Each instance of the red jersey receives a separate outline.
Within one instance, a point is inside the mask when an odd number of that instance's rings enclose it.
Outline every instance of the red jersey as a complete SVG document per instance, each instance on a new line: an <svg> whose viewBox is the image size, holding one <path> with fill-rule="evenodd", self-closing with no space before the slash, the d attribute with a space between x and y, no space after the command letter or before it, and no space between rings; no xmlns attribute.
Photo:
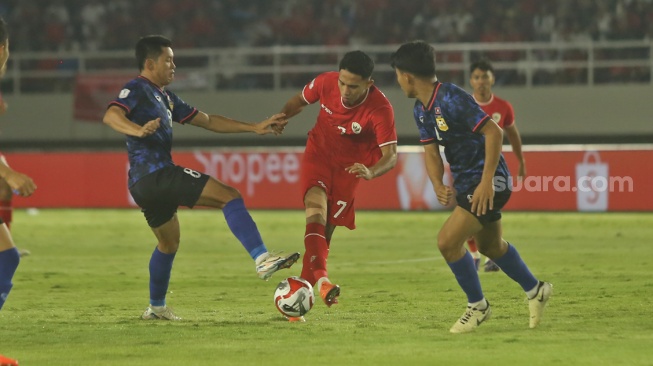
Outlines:
<svg viewBox="0 0 653 366"><path fill-rule="evenodd" d="M310 104L320 101L320 111L315 125L309 132L309 136L306 148L306 153L314 153L324 157L324 161L333 163L344 168L358 162L369 167L377 162L382 155L380 148L386 145L397 143L397 136L395 126L393 108L383 93L374 85L370 87L362 102L349 108L343 104L338 86L339 72L328 72L319 75L303 88L302 95L305 101Z"/></svg>
<svg viewBox="0 0 653 366"><path fill-rule="evenodd" d="M509 102L505 100L500 98L493 94L488 102L483 103L476 101L483 110L485 112L503 129L504 128L513 125L515 121L514 116L514 111L512 106Z"/></svg>

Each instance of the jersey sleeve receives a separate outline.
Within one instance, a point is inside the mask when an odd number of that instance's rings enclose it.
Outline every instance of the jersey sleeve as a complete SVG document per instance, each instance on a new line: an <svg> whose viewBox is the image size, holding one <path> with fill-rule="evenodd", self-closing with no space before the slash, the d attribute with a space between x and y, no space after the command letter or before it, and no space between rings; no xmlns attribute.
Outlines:
<svg viewBox="0 0 653 366"><path fill-rule="evenodd" d="M447 114L451 113L451 116L447 116L447 120L451 120L458 124L461 124L474 132L480 131L485 124L491 119L474 100L472 96L459 87L453 87L451 90L451 94L444 97L451 100L447 101L455 107L447 110Z"/></svg>
<svg viewBox="0 0 653 366"><path fill-rule="evenodd" d="M425 120L425 116L420 112L421 106L418 106L416 102L416 105L413 110L414 118L419 132L420 138L420 143L424 145L432 144L433 143L437 143L437 137L436 133L435 128L428 128Z"/></svg>
<svg viewBox="0 0 653 366"><path fill-rule="evenodd" d="M381 147L388 145L397 143L397 135L395 126L394 113L391 105L386 107L382 107L374 111L371 117L374 126L374 130L378 146Z"/></svg>
<svg viewBox="0 0 653 366"><path fill-rule="evenodd" d="M514 125L515 121L514 112L513 106L510 103L506 102L506 116L504 117L504 121L503 128L508 127Z"/></svg>
<svg viewBox="0 0 653 366"><path fill-rule="evenodd" d="M171 101L173 106L172 111L172 120L181 124L185 124L194 118L199 112L196 108L191 106L184 101L175 94L169 91L166 91Z"/></svg>
<svg viewBox="0 0 653 366"><path fill-rule="evenodd" d="M325 74L320 74L302 89L302 94L303 99L309 104L312 104L321 99L324 82Z"/></svg>
<svg viewBox="0 0 653 366"><path fill-rule="evenodd" d="M114 106L121 107L124 111L128 116L137 105L139 101L140 97L143 93L140 86L135 83L127 83L119 93L117 98L110 102L107 108Z"/></svg>

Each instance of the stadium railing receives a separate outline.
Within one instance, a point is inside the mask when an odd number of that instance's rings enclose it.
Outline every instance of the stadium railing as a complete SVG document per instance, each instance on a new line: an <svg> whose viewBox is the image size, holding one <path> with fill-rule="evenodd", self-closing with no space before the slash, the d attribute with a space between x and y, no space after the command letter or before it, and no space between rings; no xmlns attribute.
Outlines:
<svg viewBox="0 0 653 366"><path fill-rule="evenodd" d="M521 86L528 88L544 85L572 84L589 86L606 83L653 83L653 41L613 41L607 42L551 43L481 43L437 44L439 77L457 83L465 82L469 76L470 62L486 56L494 62L498 84ZM176 88L207 90L254 89L278 90L283 88L300 86L320 72L336 69L338 61L344 53L358 48L371 55L376 63L375 79L378 85L394 84L394 73L389 64L389 58L398 45L362 46L289 46L226 48L175 49L175 62L182 77L176 83ZM13 53L3 83L3 92L12 94L39 92L64 92L73 90L76 76L80 74L133 75L137 72L133 51L122 51Z"/></svg>

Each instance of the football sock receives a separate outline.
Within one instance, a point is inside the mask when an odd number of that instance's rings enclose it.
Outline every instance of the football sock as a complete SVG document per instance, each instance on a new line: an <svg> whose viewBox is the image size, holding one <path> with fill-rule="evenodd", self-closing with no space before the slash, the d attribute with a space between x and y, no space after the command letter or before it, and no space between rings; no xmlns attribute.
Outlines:
<svg viewBox="0 0 653 366"><path fill-rule="evenodd" d="M474 238L472 237L467 240L467 244L470 252L474 258L480 258L480 254L478 251L478 249Z"/></svg>
<svg viewBox="0 0 653 366"><path fill-rule="evenodd" d="M325 233L325 225L317 223L310 223L306 225L306 229L304 241L306 251L303 258L303 265L301 277L308 281L311 285L315 285L315 281L323 277L327 277L326 263L329 249L327 243Z"/></svg>
<svg viewBox="0 0 653 366"><path fill-rule="evenodd" d="M12 279L20 261L20 257L17 248L13 247L0 253L0 308L1 310L13 285L12 283Z"/></svg>
<svg viewBox="0 0 653 366"><path fill-rule="evenodd" d="M468 303L468 307L475 308L479 310L485 310L488 306L487 300L484 297L482 300L475 303Z"/></svg>
<svg viewBox="0 0 653 366"><path fill-rule="evenodd" d="M267 249L263 242L259 231L254 221L245 207L244 202L242 198L238 198L230 201L223 207L223 213L230 229L249 253L252 259L255 259L261 255L267 253Z"/></svg>
<svg viewBox="0 0 653 366"><path fill-rule="evenodd" d="M176 253L168 254L163 253L156 248L155 248L149 264L150 280L149 287L150 285L150 304L154 306L165 306L166 302L165 298L169 284L172 266Z"/></svg>
<svg viewBox="0 0 653 366"><path fill-rule="evenodd" d="M12 200L0 200L0 219L6 224L8 229L10 229L13 213Z"/></svg>
<svg viewBox="0 0 653 366"><path fill-rule="evenodd" d="M456 278L460 286L468 297L468 303L476 303L483 300L484 296L482 291L480 282L473 258L470 253L466 251L464 256L457 261L449 263L448 264Z"/></svg>
<svg viewBox="0 0 653 366"><path fill-rule="evenodd" d="M538 285L538 280L535 278L521 258L515 247L508 243L508 250L502 257L494 259L493 260L509 277L518 283L523 289L526 292Z"/></svg>

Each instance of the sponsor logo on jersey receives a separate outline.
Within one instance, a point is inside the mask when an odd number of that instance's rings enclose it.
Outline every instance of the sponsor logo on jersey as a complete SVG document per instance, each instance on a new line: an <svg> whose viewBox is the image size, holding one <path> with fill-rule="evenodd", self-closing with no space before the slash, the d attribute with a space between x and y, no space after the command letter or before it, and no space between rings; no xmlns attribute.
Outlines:
<svg viewBox="0 0 653 366"><path fill-rule="evenodd" d="M434 112L436 115L440 115L442 114L441 111L440 107L435 107Z"/></svg>
<svg viewBox="0 0 653 366"><path fill-rule="evenodd" d="M174 104L169 95L167 93L166 95L168 102L169 107L171 111L174 109Z"/></svg>
<svg viewBox="0 0 653 366"><path fill-rule="evenodd" d="M500 123L502 116L499 112L496 112L492 114L492 118L496 123Z"/></svg>
<svg viewBox="0 0 653 366"><path fill-rule="evenodd" d="M424 123L424 116L422 115L419 116L419 121L422 123Z"/></svg>
<svg viewBox="0 0 653 366"><path fill-rule="evenodd" d="M361 130L362 132L362 128L361 125L357 122L353 122L352 125L352 131L356 134L360 134Z"/></svg>
<svg viewBox="0 0 653 366"><path fill-rule="evenodd" d="M125 88L126 89L122 89L119 94L119 98L125 98L130 94L130 90Z"/></svg>
<svg viewBox="0 0 653 366"><path fill-rule="evenodd" d="M448 129L448 124L447 126L445 119L442 117L440 116L436 118L436 121L438 129L442 131L447 131Z"/></svg>
<svg viewBox="0 0 653 366"><path fill-rule="evenodd" d="M340 130L340 134L342 135L346 133L346 128L341 126L335 126Z"/></svg>
<svg viewBox="0 0 653 366"><path fill-rule="evenodd" d="M161 97L157 95L156 97L155 95L155 98L158 102L162 102L162 98Z"/></svg>
<svg viewBox="0 0 653 366"><path fill-rule="evenodd" d="M321 104L321 108L327 112L328 114L332 115L333 113L332 111L323 104Z"/></svg>

